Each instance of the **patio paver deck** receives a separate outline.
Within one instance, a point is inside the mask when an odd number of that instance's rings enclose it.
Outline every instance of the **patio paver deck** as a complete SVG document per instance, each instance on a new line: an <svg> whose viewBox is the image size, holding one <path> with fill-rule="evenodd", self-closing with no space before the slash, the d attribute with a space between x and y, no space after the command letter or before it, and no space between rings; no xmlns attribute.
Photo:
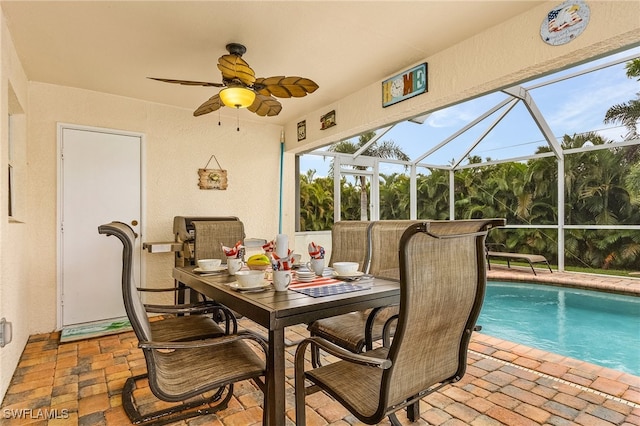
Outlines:
<svg viewBox="0 0 640 426"><path fill-rule="evenodd" d="M421 407L421 418L416 425L619 425L640 425L640 377L506 341L475 332L469 350L467 372L461 381L424 398ZM133 332L63 344L59 344L59 332L31 336L18 365L2 405L0 425L119 425L130 424L121 406L120 392L126 378L144 371L145 363ZM236 387L234 396L227 409L216 414L174 423L178 425L258 425L262 415L260 391L248 380ZM309 425L357 425L362 424L323 392L307 397ZM493 267L488 278L499 280L555 281L566 283L585 283L584 277L568 274L541 272L535 278L531 271ZM616 289L639 294L640 278L621 279L597 276L592 284L612 291ZM293 392L293 357L295 345L287 350L287 421L293 426L294 413ZM304 324L286 329L287 340L296 341L308 335ZM264 332L247 319L240 319L241 327ZM148 395L149 407L160 405ZM399 418L406 423L406 417L400 413Z"/></svg>

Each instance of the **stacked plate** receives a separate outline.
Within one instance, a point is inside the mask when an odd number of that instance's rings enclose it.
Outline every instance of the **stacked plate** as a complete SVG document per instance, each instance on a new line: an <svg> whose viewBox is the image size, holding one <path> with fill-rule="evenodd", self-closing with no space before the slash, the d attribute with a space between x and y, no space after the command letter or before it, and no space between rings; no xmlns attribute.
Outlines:
<svg viewBox="0 0 640 426"><path fill-rule="evenodd" d="M364 276L364 272L358 271L350 273L340 274L334 271L333 276L338 279L352 281L360 278Z"/></svg>
<svg viewBox="0 0 640 426"><path fill-rule="evenodd" d="M300 270L296 272L297 278L298 281L303 282L310 282L317 277L313 271L302 271Z"/></svg>

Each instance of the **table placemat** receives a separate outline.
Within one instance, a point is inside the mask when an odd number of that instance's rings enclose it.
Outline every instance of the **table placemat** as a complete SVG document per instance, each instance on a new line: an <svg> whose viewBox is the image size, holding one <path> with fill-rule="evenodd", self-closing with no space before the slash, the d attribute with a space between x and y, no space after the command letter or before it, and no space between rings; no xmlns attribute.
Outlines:
<svg viewBox="0 0 640 426"><path fill-rule="evenodd" d="M290 286L291 289L300 288L305 288L322 286L341 283L342 281L335 278L329 277L318 277L309 282L307 281L300 281L296 279L292 279Z"/></svg>
<svg viewBox="0 0 640 426"><path fill-rule="evenodd" d="M346 283L344 282L339 282L335 284L323 285L311 287L299 288L301 287L293 288L290 286L291 291L292 290L315 298L320 297L346 293L363 290L371 288L371 286Z"/></svg>

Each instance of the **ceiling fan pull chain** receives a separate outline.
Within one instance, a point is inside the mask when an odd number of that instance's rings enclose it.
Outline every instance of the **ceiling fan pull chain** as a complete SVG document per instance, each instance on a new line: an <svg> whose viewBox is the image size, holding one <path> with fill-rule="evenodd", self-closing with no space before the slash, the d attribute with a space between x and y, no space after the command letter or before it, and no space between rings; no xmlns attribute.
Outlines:
<svg viewBox="0 0 640 426"><path fill-rule="evenodd" d="M237 129L238 133L240 131L239 126L239 108L236 108L237 112Z"/></svg>
<svg viewBox="0 0 640 426"><path fill-rule="evenodd" d="M221 126L220 112L219 108L218 110L219 120L218 125Z"/></svg>

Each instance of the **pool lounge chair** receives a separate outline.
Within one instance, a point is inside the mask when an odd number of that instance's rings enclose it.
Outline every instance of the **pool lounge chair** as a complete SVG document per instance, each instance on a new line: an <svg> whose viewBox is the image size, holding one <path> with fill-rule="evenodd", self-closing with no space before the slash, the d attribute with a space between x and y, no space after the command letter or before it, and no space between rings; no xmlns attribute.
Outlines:
<svg viewBox="0 0 640 426"><path fill-rule="evenodd" d="M489 270L491 269L490 258L499 258L506 259L508 267L510 268L510 260L520 260L525 261L529 264L535 276L537 274L533 265L535 263L545 263L551 273L553 272L546 258L542 255L519 253L508 252L489 250L489 247L495 246L495 244L488 244L486 250L487 265Z"/></svg>

